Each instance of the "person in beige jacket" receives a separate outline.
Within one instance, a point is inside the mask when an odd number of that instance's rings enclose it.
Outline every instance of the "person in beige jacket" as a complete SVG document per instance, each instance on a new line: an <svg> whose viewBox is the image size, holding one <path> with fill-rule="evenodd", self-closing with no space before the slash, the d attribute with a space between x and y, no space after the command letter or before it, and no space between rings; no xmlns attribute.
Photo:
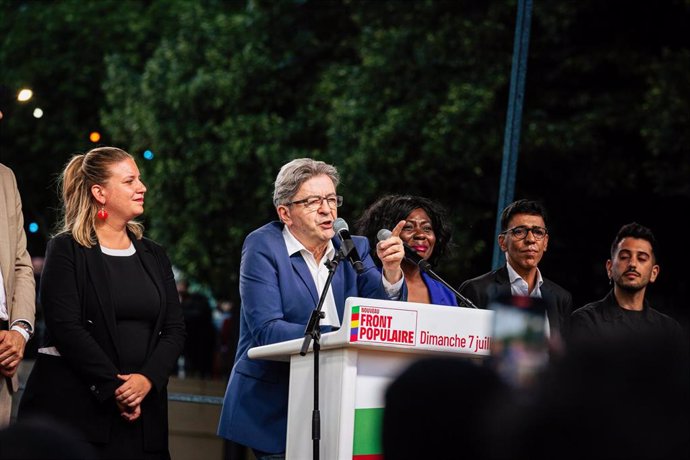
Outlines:
<svg viewBox="0 0 690 460"><path fill-rule="evenodd" d="M7 426L10 421L12 405L12 394L18 390L17 370L23 357L26 344L33 334L35 315L35 284L31 259L26 247L26 235L24 229L21 200L14 173L7 167L0 163L0 428Z"/></svg>

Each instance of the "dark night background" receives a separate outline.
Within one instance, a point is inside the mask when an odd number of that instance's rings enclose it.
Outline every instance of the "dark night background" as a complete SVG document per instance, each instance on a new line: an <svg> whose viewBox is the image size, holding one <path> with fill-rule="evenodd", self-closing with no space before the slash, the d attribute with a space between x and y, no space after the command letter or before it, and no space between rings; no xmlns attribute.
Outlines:
<svg viewBox="0 0 690 460"><path fill-rule="evenodd" d="M103 134L99 144L121 146L137 156L149 188L145 221L149 235L166 246L176 266L217 298L236 298L240 245L248 232L274 217L269 195L279 166L293 157L310 156L336 164L344 177L339 191L347 198L339 213L352 225L363 209L383 192L422 194L441 201L452 213L456 251L436 271L454 285L491 269L517 2L444 1L290 1L268 2L176 1L104 2L0 0L0 78L4 118L0 123L0 160L16 172L27 222L37 222L41 230L28 236L31 255L41 255L56 222L56 176L71 154L92 148L87 133L96 130ZM550 244L540 267L543 274L572 292L576 307L603 297L609 288L604 268L613 236L622 225L634 220L653 229L659 242L660 277L648 292L654 306L688 325L684 215L690 204L689 112L690 88L690 1L631 1L534 2L519 154L514 198L542 199L550 214ZM24 86L33 88L35 97L27 106L16 103L15 93ZM38 121L31 112L39 103L46 115ZM142 159L146 148L156 153L153 162Z"/></svg>

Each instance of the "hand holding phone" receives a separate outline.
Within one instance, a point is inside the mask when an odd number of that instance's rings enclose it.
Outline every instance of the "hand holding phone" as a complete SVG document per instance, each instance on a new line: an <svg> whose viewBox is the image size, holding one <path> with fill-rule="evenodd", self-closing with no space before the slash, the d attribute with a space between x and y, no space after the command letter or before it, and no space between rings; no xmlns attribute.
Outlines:
<svg viewBox="0 0 690 460"><path fill-rule="evenodd" d="M490 303L489 308L494 311L494 320L490 363L499 375L512 386L520 388L528 388L532 386L538 376L548 363L549 357L546 311L543 299L521 296L511 296L497 299Z"/></svg>

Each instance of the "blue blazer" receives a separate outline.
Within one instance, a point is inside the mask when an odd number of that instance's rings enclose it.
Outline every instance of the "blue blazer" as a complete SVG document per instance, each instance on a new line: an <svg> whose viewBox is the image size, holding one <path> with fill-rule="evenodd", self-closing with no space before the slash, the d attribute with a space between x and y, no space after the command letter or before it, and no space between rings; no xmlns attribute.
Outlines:
<svg viewBox="0 0 690 460"><path fill-rule="evenodd" d="M241 298L240 335L235 363L228 382L218 428L218 435L254 449L271 453L284 452L286 447L289 369L289 363L250 359L247 354L250 348L304 337L305 329L311 314L318 304L320 296L304 258L298 253L289 257L282 233L283 223L271 222L250 233L243 244L240 269L240 294ZM368 239L353 235L353 240L364 265L364 272L358 275L346 260L338 264L331 284L339 318L342 323L345 300L352 296L387 299L381 275L370 256ZM337 251L340 246L339 238L334 238L333 243ZM322 332L328 332L331 327L322 327Z"/></svg>
<svg viewBox="0 0 690 460"><path fill-rule="evenodd" d="M430 277L429 275L422 271L422 278L429 291L431 304L439 305L458 306L457 299L454 293L440 282Z"/></svg>

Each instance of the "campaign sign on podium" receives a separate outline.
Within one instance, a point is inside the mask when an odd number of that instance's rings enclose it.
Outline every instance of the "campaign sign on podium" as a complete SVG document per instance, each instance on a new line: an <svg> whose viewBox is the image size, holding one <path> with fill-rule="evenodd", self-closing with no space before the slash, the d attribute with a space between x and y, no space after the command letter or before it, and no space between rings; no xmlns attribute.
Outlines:
<svg viewBox="0 0 690 460"><path fill-rule="evenodd" d="M320 343L319 364L320 459L365 460L382 459L381 426L386 388L412 361L426 355L443 354L455 354L459 357L482 359L490 355L493 311L485 310L353 297L347 299L342 326L339 330L321 335ZM307 460L313 458L312 417L314 406L314 357L311 349L304 357L299 354L303 342L303 338L254 348L249 351L249 358L290 361L290 379L286 454L287 460Z"/></svg>

